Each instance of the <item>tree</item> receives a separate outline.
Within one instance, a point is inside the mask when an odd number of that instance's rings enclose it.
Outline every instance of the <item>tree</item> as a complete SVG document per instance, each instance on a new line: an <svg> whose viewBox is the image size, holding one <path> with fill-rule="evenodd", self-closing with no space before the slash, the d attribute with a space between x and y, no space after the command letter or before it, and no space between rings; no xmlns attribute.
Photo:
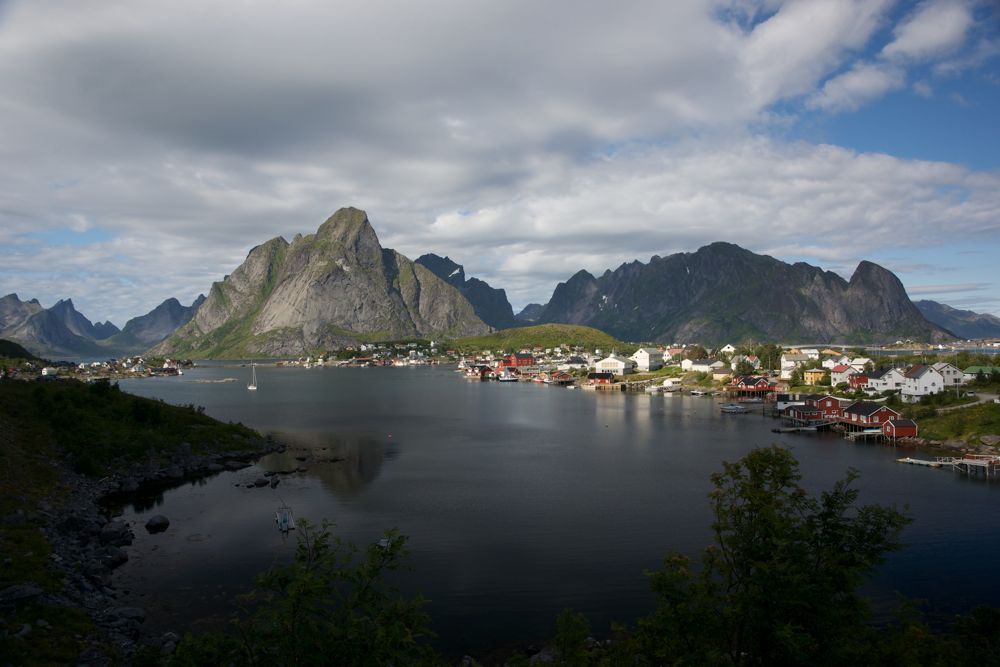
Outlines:
<svg viewBox="0 0 1000 667"><path fill-rule="evenodd" d="M752 375L756 373L756 370L752 363L746 360L747 359L742 359L737 363L735 371L736 375Z"/></svg>
<svg viewBox="0 0 1000 667"><path fill-rule="evenodd" d="M881 562L886 552L899 548L899 533L909 520L895 509L872 505L856 507L858 491L851 486L857 475L853 471L817 499L810 496L799 484L798 464L790 452L776 446L754 450L738 463L725 463L723 471L712 476L714 488L710 495L714 516L714 544L703 552L700 569L695 569L686 555L668 555L661 569L649 576L659 604L653 615L640 621L635 640L637 650L650 664L791 665L834 665L861 661L872 646L866 601L854 591L866 575Z"/></svg>
<svg viewBox="0 0 1000 667"><path fill-rule="evenodd" d="M297 524L299 541L293 563L258 575L254 591L243 599L245 606L235 624L237 635L210 635L184 638L171 664L181 665L390 665L436 664L433 652L419 641L432 635L426 628L428 617L422 610L423 598L403 599L383 581L385 573L400 568L406 538L393 531L386 531L386 539L360 552L356 546L331 536L331 525L325 521L319 530L303 520Z"/></svg>
<svg viewBox="0 0 1000 667"><path fill-rule="evenodd" d="M693 360L702 359L707 358L708 354L707 350L703 346L695 344L687 347L684 352L685 358Z"/></svg>
<svg viewBox="0 0 1000 667"><path fill-rule="evenodd" d="M797 367L792 370L790 377L790 386L800 386L804 383L802 368Z"/></svg>

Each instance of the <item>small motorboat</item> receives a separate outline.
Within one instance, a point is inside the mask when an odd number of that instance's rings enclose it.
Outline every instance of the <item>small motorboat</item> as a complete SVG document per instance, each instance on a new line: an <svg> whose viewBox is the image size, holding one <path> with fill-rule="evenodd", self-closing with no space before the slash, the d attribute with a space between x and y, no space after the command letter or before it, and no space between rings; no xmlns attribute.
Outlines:
<svg viewBox="0 0 1000 667"><path fill-rule="evenodd" d="M749 412L749 408L738 404L732 403L720 405L720 409L723 413L730 414L741 414Z"/></svg>

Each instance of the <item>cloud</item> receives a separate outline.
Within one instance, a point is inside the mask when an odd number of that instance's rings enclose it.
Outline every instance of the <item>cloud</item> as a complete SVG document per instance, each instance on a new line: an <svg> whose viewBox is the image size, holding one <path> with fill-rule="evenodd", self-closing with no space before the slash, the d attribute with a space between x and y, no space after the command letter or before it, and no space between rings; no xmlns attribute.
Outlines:
<svg viewBox="0 0 1000 667"><path fill-rule="evenodd" d="M940 284L918 285L911 286L907 290L911 296L920 296L969 292L985 291L993 288L994 286L988 283L958 283L954 284Z"/></svg>
<svg viewBox="0 0 1000 667"><path fill-rule="evenodd" d="M865 103L890 91L902 88L905 84L905 72L896 66L883 64L860 63L853 66L851 70L826 82L821 90L807 100L807 107L831 112L854 111Z"/></svg>
<svg viewBox="0 0 1000 667"><path fill-rule="evenodd" d="M0 25L0 125L11 129L0 143L0 289L50 302L69 296L91 317L122 322L173 295L187 302L238 265L251 247L274 236L313 231L334 209L350 204L367 209L383 242L412 256L431 251L450 254L475 274L507 289L516 303L547 299L554 284L583 266L594 271L723 239L848 266L856 259L852 241L861 235L881 243L930 244L942 227L995 241L997 176L939 163L906 161L824 145L790 144L767 137L775 129L795 128L802 105L825 113L850 109L904 83L913 59L948 57L959 68L978 62L958 44L961 5L945 5L947 37L926 36L922 27L941 5L920 5L890 34L893 4L886 0L637 2L625 6L594 2L308 2L230 4L181 1L143 5L117 0L89 5L33 0L5 4ZM105 235L83 245L59 241L94 229ZM886 34L896 46L877 56ZM823 228L823 244L804 231Z"/></svg>
<svg viewBox="0 0 1000 667"><path fill-rule="evenodd" d="M894 29L895 39L883 48L882 54L891 59L906 59L925 60L954 50L962 45L973 22L971 7L968 3L955 1L932 1L928 0L920 5L914 12Z"/></svg>

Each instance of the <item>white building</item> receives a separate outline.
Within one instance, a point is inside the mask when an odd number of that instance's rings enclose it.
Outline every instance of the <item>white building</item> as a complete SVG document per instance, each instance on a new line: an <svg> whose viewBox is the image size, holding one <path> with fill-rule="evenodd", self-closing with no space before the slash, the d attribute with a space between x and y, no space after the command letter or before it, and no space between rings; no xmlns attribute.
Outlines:
<svg viewBox="0 0 1000 667"><path fill-rule="evenodd" d="M735 352L736 348L730 344L728 344L718 350L719 353L726 353L731 354Z"/></svg>
<svg viewBox="0 0 1000 667"><path fill-rule="evenodd" d="M834 387L839 384L849 382L849 376L857 374L857 370L846 364L838 364L831 369L831 383Z"/></svg>
<svg viewBox="0 0 1000 667"><path fill-rule="evenodd" d="M942 375L946 387L954 387L964 383L964 372L948 362L938 362L930 366Z"/></svg>
<svg viewBox="0 0 1000 667"><path fill-rule="evenodd" d="M855 369L859 373L865 372L865 366L873 361L869 358L863 357L858 357L853 359L848 362L848 365Z"/></svg>
<svg viewBox="0 0 1000 667"><path fill-rule="evenodd" d="M720 372L720 369L725 369L726 367L724 363L715 359L704 359L694 360L686 359L681 362L681 369L687 371L713 373Z"/></svg>
<svg viewBox="0 0 1000 667"><path fill-rule="evenodd" d="M785 353L781 355L780 365L780 378L786 380L790 379L793 371L801 365L809 361L809 356L802 354Z"/></svg>
<svg viewBox="0 0 1000 667"><path fill-rule="evenodd" d="M905 374L905 381L901 391L901 397L906 402L916 402L922 397L944 391L945 383L943 375L931 366L925 365L916 365L907 370Z"/></svg>
<svg viewBox="0 0 1000 667"><path fill-rule="evenodd" d="M894 368L889 368L885 369L878 369L868 374L867 390L871 393L879 393L891 390L902 390L906 380L904 373L898 369Z"/></svg>
<svg viewBox="0 0 1000 667"><path fill-rule="evenodd" d="M610 372L619 375L627 374L633 372L636 364L632 359L624 358L613 354L608 357L597 362L596 367L596 372Z"/></svg>
<svg viewBox="0 0 1000 667"><path fill-rule="evenodd" d="M650 371L658 369L663 366L663 353L654 348L646 348L644 347L639 349L629 358L636 363L637 370L644 371Z"/></svg>

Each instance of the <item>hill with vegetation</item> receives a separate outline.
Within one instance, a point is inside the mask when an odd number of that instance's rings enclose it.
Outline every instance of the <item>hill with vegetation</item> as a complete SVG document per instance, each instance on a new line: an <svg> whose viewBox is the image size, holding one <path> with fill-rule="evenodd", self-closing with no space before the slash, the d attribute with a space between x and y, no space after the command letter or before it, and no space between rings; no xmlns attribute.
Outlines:
<svg viewBox="0 0 1000 667"><path fill-rule="evenodd" d="M21 345L13 341L0 339L0 359L10 359L34 361L43 361L32 354Z"/></svg>
<svg viewBox="0 0 1000 667"><path fill-rule="evenodd" d="M463 351L476 350L500 350L513 351L535 347L550 348L558 346L581 347L587 350L598 348L609 353L614 349L620 353L634 349L635 345L625 343L600 330L587 326L564 324L544 324L535 326L506 329L488 335L464 338L453 340L450 346Z"/></svg>

